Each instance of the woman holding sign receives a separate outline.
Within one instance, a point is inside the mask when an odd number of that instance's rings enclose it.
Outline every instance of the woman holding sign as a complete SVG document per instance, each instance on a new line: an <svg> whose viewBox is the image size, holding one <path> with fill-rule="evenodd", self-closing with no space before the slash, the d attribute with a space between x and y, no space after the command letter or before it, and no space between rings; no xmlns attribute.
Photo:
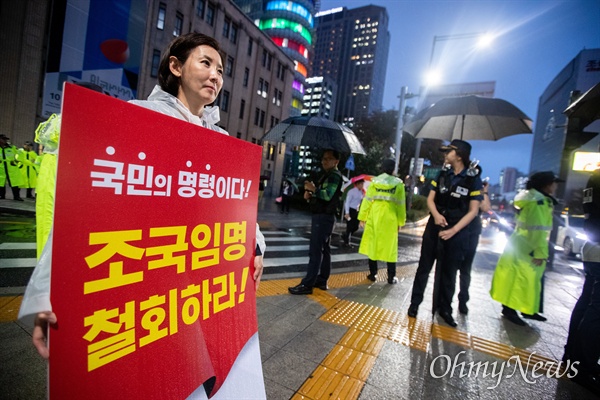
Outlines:
<svg viewBox="0 0 600 400"><path fill-rule="evenodd" d="M229 134L215 125L219 120L219 111L217 107L208 107L216 99L223 85L223 69L218 43L213 38L197 33L192 33L176 38L165 51L159 67L159 83L146 101L132 101L132 103L224 134ZM18 318L24 319L35 316L33 335L33 343L42 357L49 358L46 338L48 324L56 326L58 317L51 311L49 289L50 262L52 242L51 234L28 286ZM233 394L236 384L240 382L240 373L236 366L240 360L243 367L250 365L260 371L260 386L264 392L257 333L255 333L246 344L228 375L229 386L225 381L221 395ZM263 270L263 254L266 247L264 238L256 224L256 238L257 242L254 263L255 270L253 277L257 289ZM201 385L192 396L202 398L207 396Z"/></svg>

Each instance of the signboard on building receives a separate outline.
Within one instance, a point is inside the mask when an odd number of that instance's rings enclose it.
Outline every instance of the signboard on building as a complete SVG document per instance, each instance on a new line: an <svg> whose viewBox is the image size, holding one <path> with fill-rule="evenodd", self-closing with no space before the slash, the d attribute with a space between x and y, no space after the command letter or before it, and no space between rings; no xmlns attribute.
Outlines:
<svg viewBox="0 0 600 400"><path fill-rule="evenodd" d="M77 82L82 81L94 83L101 87L106 94L124 100L136 99L138 77L142 53L146 16L146 2L142 0L89 0L85 1L67 0L63 15L53 15L51 26L51 47L49 51L44 87L42 113L47 119L51 114L60 112L63 82Z"/></svg>
<svg viewBox="0 0 600 400"><path fill-rule="evenodd" d="M575 171L591 172L599 168L600 168L600 152L591 152L575 151L573 159L573 165L572 169Z"/></svg>

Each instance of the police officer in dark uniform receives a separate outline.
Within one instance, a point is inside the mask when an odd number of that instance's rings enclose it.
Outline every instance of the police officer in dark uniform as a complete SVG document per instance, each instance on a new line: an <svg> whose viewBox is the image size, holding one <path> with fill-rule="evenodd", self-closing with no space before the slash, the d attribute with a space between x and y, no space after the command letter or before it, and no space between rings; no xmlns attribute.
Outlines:
<svg viewBox="0 0 600 400"><path fill-rule="evenodd" d="M471 145L465 141L456 139L439 149L445 152L445 164L449 164L449 168L444 168L433 182L427 200L427 204L431 214L423 236L420 260L415 276L408 315L412 317L416 317L427 283L428 277L434 262L437 259L433 312L437 311L447 324L453 327L457 326L452 316L451 304L455 289L457 271L467 254L469 241L469 224L478 214L480 202L483 198L481 193L482 183L476 170L467 168L470 162Z"/></svg>
<svg viewBox="0 0 600 400"><path fill-rule="evenodd" d="M585 215L584 230L588 238L582 249L582 254L585 277L582 293L573 310L571 317L568 336L563 361L579 362L577 375L571 379L575 381L600 396L600 367L599 363L600 353L600 220L600 169L596 169L589 179L583 194L583 204Z"/></svg>

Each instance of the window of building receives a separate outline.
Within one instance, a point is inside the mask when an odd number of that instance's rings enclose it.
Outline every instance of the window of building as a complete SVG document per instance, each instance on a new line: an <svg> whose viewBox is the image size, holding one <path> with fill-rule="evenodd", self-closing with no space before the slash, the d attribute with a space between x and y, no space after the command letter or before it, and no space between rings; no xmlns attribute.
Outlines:
<svg viewBox="0 0 600 400"><path fill-rule="evenodd" d="M256 138L253 137L251 140L251 143L256 144L257 142Z"/></svg>
<svg viewBox="0 0 600 400"><path fill-rule="evenodd" d="M213 4L209 3L207 8L206 17L206 21L210 26L214 26L215 7Z"/></svg>
<svg viewBox="0 0 600 400"><path fill-rule="evenodd" d="M245 108L246 103L244 99L241 99L240 105L239 118L242 119L244 118Z"/></svg>
<svg viewBox="0 0 600 400"><path fill-rule="evenodd" d="M253 40L249 38L248 46L247 51L247 55L250 56L252 55L253 47Z"/></svg>
<svg viewBox="0 0 600 400"><path fill-rule="evenodd" d="M275 124L275 117L272 115L270 118L270 128L272 128Z"/></svg>
<svg viewBox="0 0 600 400"><path fill-rule="evenodd" d="M183 14L182 14L179 12L177 12L176 15L175 25L173 33L173 36L180 36L182 32L183 22Z"/></svg>
<svg viewBox="0 0 600 400"><path fill-rule="evenodd" d="M230 98L230 92L225 90L223 90L222 95L221 108L220 106L221 111L226 112L228 111Z"/></svg>
<svg viewBox="0 0 600 400"><path fill-rule="evenodd" d="M259 125L260 113L260 109L258 108L255 109L254 121L254 125L258 126Z"/></svg>
<svg viewBox="0 0 600 400"><path fill-rule="evenodd" d="M162 3L160 3L158 12L157 23L156 27L160 30L164 30L165 21L166 15L166 4Z"/></svg>
<svg viewBox="0 0 600 400"><path fill-rule="evenodd" d="M153 52L151 68L151 74L150 72L151 77L157 77L159 68L160 62L161 53L160 50L154 49Z"/></svg>
<svg viewBox="0 0 600 400"><path fill-rule="evenodd" d="M204 18L205 8L206 8L206 4L205 0L197 0L196 13L197 16L202 19Z"/></svg>
<svg viewBox="0 0 600 400"><path fill-rule="evenodd" d="M273 55L269 54L267 56L267 70L271 71L272 61L272 56Z"/></svg>
<svg viewBox="0 0 600 400"><path fill-rule="evenodd" d="M230 33L231 21L229 18L225 18L224 20L223 31L222 33L224 37L228 38Z"/></svg>
<svg viewBox="0 0 600 400"><path fill-rule="evenodd" d="M249 76L249 68L245 68L244 72L243 81L243 86L246 87L248 86Z"/></svg>
<svg viewBox="0 0 600 400"><path fill-rule="evenodd" d="M242 133L241 132L237 132L236 137L239 139L241 139Z"/></svg>
<svg viewBox="0 0 600 400"><path fill-rule="evenodd" d="M282 62L278 62L277 64L277 68L276 75L278 79L282 79L283 77L283 67L281 63Z"/></svg>
<svg viewBox="0 0 600 400"><path fill-rule="evenodd" d="M259 81L257 91L257 93L260 97L262 94L264 85L264 81L263 78L259 78Z"/></svg>
<svg viewBox="0 0 600 400"><path fill-rule="evenodd" d="M265 119L266 114L265 111L261 110L260 112L260 116L259 127L263 128L264 127Z"/></svg>
<svg viewBox="0 0 600 400"><path fill-rule="evenodd" d="M262 57L262 66L265 67L266 67L267 63L267 58L268 54L266 50L263 50Z"/></svg>
<svg viewBox="0 0 600 400"><path fill-rule="evenodd" d="M273 161L275 157L275 146L269 144L268 153L268 159Z"/></svg>
<svg viewBox="0 0 600 400"><path fill-rule="evenodd" d="M225 68L225 72L226 76L232 77L233 73L234 60L233 57L229 56L227 56L227 58Z"/></svg>
<svg viewBox="0 0 600 400"><path fill-rule="evenodd" d="M239 28L236 24L232 24L231 28L230 41L235 44L237 43L238 32Z"/></svg>
<svg viewBox="0 0 600 400"><path fill-rule="evenodd" d="M268 81L264 81L263 90L261 96L266 99L268 97L269 87L269 83Z"/></svg>

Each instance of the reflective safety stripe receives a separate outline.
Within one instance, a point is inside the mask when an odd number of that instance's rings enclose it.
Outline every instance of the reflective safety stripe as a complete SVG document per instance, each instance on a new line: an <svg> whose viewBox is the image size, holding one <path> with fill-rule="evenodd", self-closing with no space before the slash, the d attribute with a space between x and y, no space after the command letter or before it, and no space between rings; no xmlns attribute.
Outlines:
<svg viewBox="0 0 600 400"><path fill-rule="evenodd" d="M433 187L437 187L437 182L433 180L432 179L431 184Z"/></svg>
<svg viewBox="0 0 600 400"><path fill-rule="evenodd" d="M374 196L372 197L366 197L365 200L369 201L380 200L392 202L398 204L405 204L405 201L403 200L397 200L397 199L385 196Z"/></svg>
<svg viewBox="0 0 600 400"><path fill-rule="evenodd" d="M481 191L479 190L475 191L470 192L470 195L471 197L481 195Z"/></svg>
<svg viewBox="0 0 600 400"><path fill-rule="evenodd" d="M526 225L523 223L517 223L516 227L520 229L529 230L536 230L551 231L552 227L551 226L535 225Z"/></svg>

